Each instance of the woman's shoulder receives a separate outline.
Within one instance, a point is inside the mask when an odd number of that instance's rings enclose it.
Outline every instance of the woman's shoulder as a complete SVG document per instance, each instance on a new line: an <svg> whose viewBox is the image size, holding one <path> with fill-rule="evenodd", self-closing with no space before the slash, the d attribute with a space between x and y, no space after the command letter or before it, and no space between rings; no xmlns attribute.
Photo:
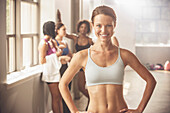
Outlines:
<svg viewBox="0 0 170 113"><path fill-rule="evenodd" d="M86 57L88 54L88 49L83 49L85 50L82 50L76 53L77 54L82 57Z"/></svg>
<svg viewBox="0 0 170 113"><path fill-rule="evenodd" d="M85 50L82 50L74 54L72 59L73 61L73 62L81 64L83 67L85 65L88 57L88 49L83 49Z"/></svg>
<svg viewBox="0 0 170 113"><path fill-rule="evenodd" d="M42 45L46 45L48 43L43 39L41 39L39 45L41 46Z"/></svg>
<svg viewBox="0 0 170 113"><path fill-rule="evenodd" d="M92 38L88 37L88 40L91 46L92 45L94 44Z"/></svg>
<svg viewBox="0 0 170 113"><path fill-rule="evenodd" d="M88 37L88 40L91 41L92 41L92 38Z"/></svg>
<svg viewBox="0 0 170 113"><path fill-rule="evenodd" d="M120 48L120 53L121 57L125 64L128 64L128 62L133 61L135 58L136 60L136 57L134 53L127 49Z"/></svg>
<svg viewBox="0 0 170 113"><path fill-rule="evenodd" d="M75 53L73 57L76 57L78 59L82 59L82 60L88 56L88 49L85 49L80 51L76 53Z"/></svg>
<svg viewBox="0 0 170 113"><path fill-rule="evenodd" d="M41 39L39 43L38 50L41 50L47 47L47 42L45 40Z"/></svg>
<svg viewBox="0 0 170 113"><path fill-rule="evenodd" d="M132 55L133 54L130 50L122 48L120 48L120 50L121 54L127 56L128 55Z"/></svg>
<svg viewBox="0 0 170 113"><path fill-rule="evenodd" d="M68 40L64 38L61 42L65 44L68 44Z"/></svg>
<svg viewBox="0 0 170 113"><path fill-rule="evenodd" d="M87 35L88 40L92 40L92 38L88 36Z"/></svg>
<svg viewBox="0 0 170 113"><path fill-rule="evenodd" d="M56 40L54 39L50 40L55 43L56 43Z"/></svg>

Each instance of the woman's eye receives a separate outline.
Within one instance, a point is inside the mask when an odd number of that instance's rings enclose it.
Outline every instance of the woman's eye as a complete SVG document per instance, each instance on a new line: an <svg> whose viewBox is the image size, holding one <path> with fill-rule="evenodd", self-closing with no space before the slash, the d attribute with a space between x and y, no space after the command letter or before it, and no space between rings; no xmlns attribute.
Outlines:
<svg viewBox="0 0 170 113"><path fill-rule="evenodd" d="M107 25L107 27L112 27L112 25Z"/></svg>
<svg viewBox="0 0 170 113"><path fill-rule="evenodd" d="M101 27L101 25L96 25L97 27Z"/></svg>

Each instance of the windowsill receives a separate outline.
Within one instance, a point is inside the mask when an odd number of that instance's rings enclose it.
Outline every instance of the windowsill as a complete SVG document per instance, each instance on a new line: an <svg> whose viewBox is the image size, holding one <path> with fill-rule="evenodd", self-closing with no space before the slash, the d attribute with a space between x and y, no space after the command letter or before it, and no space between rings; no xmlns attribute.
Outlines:
<svg viewBox="0 0 170 113"><path fill-rule="evenodd" d="M170 45L164 44L156 44L158 45L154 44L136 44L135 47L170 47Z"/></svg>
<svg viewBox="0 0 170 113"><path fill-rule="evenodd" d="M14 72L7 75L7 79L5 83L5 84L9 86L12 85L16 84L16 83L25 81L31 79L33 77L41 75L39 74L42 73L42 65L38 65L36 66L27 68L27 69L22 70L18 72Z"/></svg>

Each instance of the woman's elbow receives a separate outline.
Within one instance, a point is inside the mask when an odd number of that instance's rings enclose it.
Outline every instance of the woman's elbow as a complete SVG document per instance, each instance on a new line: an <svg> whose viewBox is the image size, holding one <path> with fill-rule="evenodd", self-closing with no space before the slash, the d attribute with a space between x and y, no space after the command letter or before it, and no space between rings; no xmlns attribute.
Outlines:
<svg viewBox="0 0 170 113"><path fill-rule="evenodd" d="M41 65L42 64L46 63L46 59L41 59L41 57L39 61Z"/></svg>
<svg viewBox="0 0 170 113"><path fill-rule="evenodd" d="M156 86L157 82L155 79L155 77L152 83L155 85L153 86Z"/></svg>
<svg viewBox="0 0 170 113"><path fill-rule="evenodd" d="M152 85L154 88L156 86L157 82L154 77L150 79L146 82Z"/></svg>
<svg viewBox="0 0 170 113"><path fill-rule="evenodd" d="M152 84L156 85L157 83L157 82L153 76L152 78Z"/></svg>
<svg viewBox="0 0 170 113"><path fill-rule="evenodd" d="M59 83L59 87L60 93L62 90L62 85L63 87L61 80Z"/></svg>
<svg viewBox="0 0 170 113"><path fill-rule="evenodd" d="M60 81L59 84L59 88L60 92L62 92L64 88L65 86L66 88L66 84L64 82Z"/></svg>

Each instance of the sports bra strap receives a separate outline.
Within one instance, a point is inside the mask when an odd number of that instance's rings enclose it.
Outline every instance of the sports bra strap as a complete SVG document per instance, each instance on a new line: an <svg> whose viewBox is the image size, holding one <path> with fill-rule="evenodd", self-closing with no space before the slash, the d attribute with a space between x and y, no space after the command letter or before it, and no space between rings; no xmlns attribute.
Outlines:
<svg viewBox="0 0 170 113"><path fill-rule="evenodd" d="M45 41L48 45L50 49L51 47L47 39L44 38Z"/></svg>
<svg viewBox="0 0 170 113"><path fill-rule="evenodd" d="M120 48L118 46L118 59L120 56Z"/></svg>
<svg viewBox="0 0 170 113"><path fill-rule="evenodd" d="M88 48L88 57L90 57L90 48Z"/></svg>
<svg viewBox="0 0 170 113"><path fill-rule="evenodd" d="M90 45L89 40L90 38L88 38L88 42Z"/></svg>
<svg viewBox="0 0 170 113"><path fill-rule="evenodd" d="M78 38L80 37L76 38L76 44L78 44Z"/></svg>
<svg viewBox="0 0 170 113"><path fill-rule="evenodd" d="M48 40L44 38L45 42L48 42Z"/></svg>

